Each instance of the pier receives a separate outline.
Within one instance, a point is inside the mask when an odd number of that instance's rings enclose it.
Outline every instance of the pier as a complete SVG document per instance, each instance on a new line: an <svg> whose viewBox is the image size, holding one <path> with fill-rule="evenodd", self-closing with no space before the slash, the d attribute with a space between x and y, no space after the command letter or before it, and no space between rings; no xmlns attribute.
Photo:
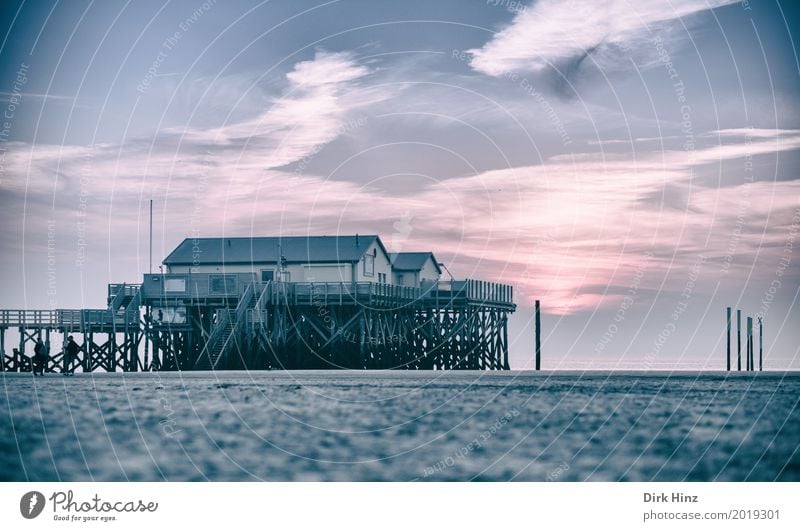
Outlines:
<svg viewBox="0 0 800 531"><path fill-rule="evenodd" d="M163 262L167 272L143 275L141 284L109 284L105 309L0 310L0 355L2 372L31 372L34 344L42 339L48 356L44 372L95 371L117 372L207 370L355 369L508 370L508 316L516 310L512 286L475 279L442 281L442 266L431 252L387 253L378 236L354 236L218 238L184 240ZM70 335L80 349L74 359L68 360L63 353ZM10 346L10 331L17 331L18 344Z"/></svg>

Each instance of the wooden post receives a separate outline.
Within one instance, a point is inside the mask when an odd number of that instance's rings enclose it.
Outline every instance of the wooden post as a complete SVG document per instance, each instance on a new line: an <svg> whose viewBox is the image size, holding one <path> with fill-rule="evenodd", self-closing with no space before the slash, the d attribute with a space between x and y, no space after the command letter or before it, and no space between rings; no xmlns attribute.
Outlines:
<svg viewBox="0 0 800 531"><path fill-rule="evenodd" d="M726 370L729 372L731 368L731 307L727 307L726 311L727 323L727 359Z"/></svg>
<svg viewBox="0 0 800 531"><path fill-rule="evenodd" d="M737 370L741 371L742 367L741 366L741 310L737 309Z"/></svg>
<svg viewBox="0 0 800 531"><path fill-rule="evenodd" d="M541 339L540 334L541 330L540 311L540 301L535 299L535 370L539 371L541 367Z"/></svg>
<svg viewBox="0 0 800 531"><path fill-rule="evenodd" d="M748 371L753 371L753 354L752 333L753 329L752 324L753 324L752 317L747 317L747 354L748 358L747 361L747 365Z"/></svg>
<svg viewBox="0 0 800 531"><path fill-rule="evenodd" d="M759 371L763 371L763 324L762 322L763 320L761 316L758 317L759 329Z"/></svg>

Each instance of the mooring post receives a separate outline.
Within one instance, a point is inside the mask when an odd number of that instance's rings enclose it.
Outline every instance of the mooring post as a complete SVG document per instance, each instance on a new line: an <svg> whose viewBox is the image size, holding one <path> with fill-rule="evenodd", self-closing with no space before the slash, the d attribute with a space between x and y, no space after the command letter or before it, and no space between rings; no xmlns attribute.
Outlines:
<svg viewBox="0 0 800 531"><path fill-rule="evenodd" d="M731 307L727 307L726 311L727 323L727 359L726 370L730 372L731 366L731 320Z"/></svg>
<svg viewBox="0 0 800 531"><path fill-rule="evenodd" d="M539 371L541 363L541 341L540 334L541 330L540 311L540 301L535 299L535 370Z"/></svg>
<svg viewBox="0 0 800 531"><path fill-rule="evenodd" d="M741 372L741 314L741 310L737 309L737 370Z"/></svg>
<svg viewBox="0 0 800 531"><path fill-rule="evenodd" d="M747 361L748 371L753 371L753 354L752 333L753 329L752 324L753 324L752 317L747 316L747 353L748 357Z"/></svg>
<svg viewBox="0 0 800 531"><path fill-rule="evenodd" d="M762 317L760 316L758 317L759 329L759 371L763 371L763 328Z"/></svg>

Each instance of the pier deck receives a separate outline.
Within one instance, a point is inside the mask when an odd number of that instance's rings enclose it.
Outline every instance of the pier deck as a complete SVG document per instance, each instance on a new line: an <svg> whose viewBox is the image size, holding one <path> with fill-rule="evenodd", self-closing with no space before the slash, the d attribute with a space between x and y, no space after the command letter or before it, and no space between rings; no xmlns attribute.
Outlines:
<svg viewBox="0 0 800 531"><path fill-rule="evenodd" d="M312 369L323 368L508 369L507 316L515 310L512 286L477 280L441 281L410 287L368 282L256 282L252 274L229 275L225 283L210 282L211 274L145 275L142 284L109 284L106 309L0 310L0 354L3 371L29 371L33 344L42 337L51 353L47 371L64 371L63 347L69 334L75 336L82 350L75 364L83 370L124 370ZM10 355L4 347L8 330L15 329L19 332L19 345Z"/></svg>

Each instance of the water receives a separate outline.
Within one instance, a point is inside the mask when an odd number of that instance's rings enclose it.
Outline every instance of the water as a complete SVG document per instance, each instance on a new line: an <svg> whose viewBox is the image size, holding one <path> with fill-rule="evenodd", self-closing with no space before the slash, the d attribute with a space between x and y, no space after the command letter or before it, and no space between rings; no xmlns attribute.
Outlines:
<svg viewBox="0 0 800 531"><path fill-rule="evenodd" d="M267 372L107 374L33 377L29 374L0 375L4 392L0 401L0 480L484 480L567 481L584 480L800 480L800 373L731 374L717 373L627 373L321 372Z"/></svg>

